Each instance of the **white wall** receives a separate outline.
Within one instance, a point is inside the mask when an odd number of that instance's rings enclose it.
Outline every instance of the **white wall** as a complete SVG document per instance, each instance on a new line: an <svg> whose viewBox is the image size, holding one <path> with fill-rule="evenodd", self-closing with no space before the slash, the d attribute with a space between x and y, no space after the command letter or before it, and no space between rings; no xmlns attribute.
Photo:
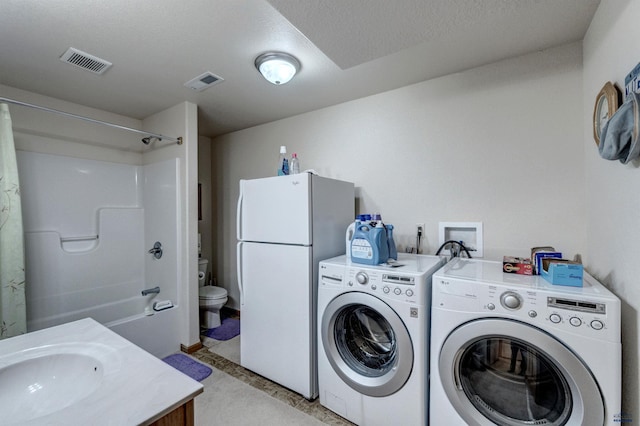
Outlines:
<svg viewBox="0 0 640 426"><path fill-rule="evenodd" d="M603 0L596 13L584 40L584 95L583 118L586 182L587 242L585 262L587 269L615 292L622 300L623 380L623 410L630 415L633 422L640 422L640 400L638 359L640 355L638 336L640 321L638 313L640 309L640 247L639 243L640 227L639 213L640 209L640 173L638 161L625 165L617 161L608 161L600 158L593 139L591 122L595 97L607 81L613 81L619 88L624 89L624 77L640 60L640 27L638 19L640 15L640 0Z"/></svg>
<svg viewBox="0 0 640 426"><path fill-rule="evenodd" d="M86 122L80 120L16 105L10 105L10 112L12 120L16 149L44 153L96 160L138 165L142 164L142 157L140 137L134 133ZM48 97L3 85L0 85L0 96L116 124L140 130L141 121Z"/></svg>
<svg viewBox="0 0 640 426"><path fill-rule="evenodd" d="M400 250L415 241L414 228L419 221L427 224L424 252L433 254L438 249L438 221L483 221L485 258L501 259L503 255L529 255L532 246L552 245L571 257L585 249L584 169L583 165L581 44L577 43L554 49L508 60L219 137L212 141L212 162L215 212L214 247L218 247L215 261L219 282L229 290L233 307L239 307L235 268L235 218L239 179L249 179L274 175L279 145L286 145L289 153L298 152L302 169L314 168L320 175L355 182L358 213L379 211L386 222L394 224L396 240Z"/></svg>

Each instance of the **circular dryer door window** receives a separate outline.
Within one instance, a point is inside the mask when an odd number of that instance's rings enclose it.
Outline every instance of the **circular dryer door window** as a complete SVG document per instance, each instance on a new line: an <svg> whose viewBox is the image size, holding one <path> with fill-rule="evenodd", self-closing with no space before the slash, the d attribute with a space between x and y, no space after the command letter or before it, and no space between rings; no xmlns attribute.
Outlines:
<svg viewBox="0 0 640 426"><path fill-rule="evenodd" d="M336 373L351 387L362 394L379 397L393 394L405 384L411 373L413 365L413 348L409 334L402 320L390 306L374 296L365 293L351 292L340 295L330 302L323 314L321 329L323 346L328 359Z"/></svg>
<svg viewBox="0 0 640 426"><path fill-rule="evenodd" d="M464 324L452 332L443 345L439 360L440 375L447 395L459 414L470 424L493 424L510 426L538 424L552 425L579 424L603 424L604 416L603 400L598 387L590 371L572 351L545 332L526 324L511 320L499 319L481 319Z"/></svg>

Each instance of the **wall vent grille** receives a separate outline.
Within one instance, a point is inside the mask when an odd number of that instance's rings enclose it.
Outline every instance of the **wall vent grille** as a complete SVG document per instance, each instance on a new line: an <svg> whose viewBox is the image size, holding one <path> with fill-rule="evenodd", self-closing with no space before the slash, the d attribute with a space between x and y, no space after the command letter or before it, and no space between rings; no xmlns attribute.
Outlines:
<svg viewBox="0 0 640 426"><path fill-rule="evenodd" d="M71 47L59 59L64 62L98 74L103 74L108 68L112 66L112 63L87 53Z"/></svg>

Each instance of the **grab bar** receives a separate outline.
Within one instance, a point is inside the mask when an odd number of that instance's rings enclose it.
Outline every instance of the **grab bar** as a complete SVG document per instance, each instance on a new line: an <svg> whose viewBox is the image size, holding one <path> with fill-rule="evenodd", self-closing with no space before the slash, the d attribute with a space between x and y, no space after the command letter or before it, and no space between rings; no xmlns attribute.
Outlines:
<svg viewBox="0 0 640 426"><path fill-rule="evenodd" d="M68 237L60 237L60 241L63 243L65 242L86 241L98 240L99 239L99 235L90 235L92 236L88 236Z"/></svg>

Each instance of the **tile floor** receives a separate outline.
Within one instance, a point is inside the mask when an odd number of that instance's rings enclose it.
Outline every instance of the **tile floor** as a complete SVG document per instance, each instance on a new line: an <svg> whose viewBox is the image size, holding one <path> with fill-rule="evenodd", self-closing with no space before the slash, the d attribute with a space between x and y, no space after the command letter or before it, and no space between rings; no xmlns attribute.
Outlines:
<svg viewBox="0 0 640 426"><path fill-rule="evenodd" d="M206 391L195 399L196 424L255 425L324 425L348 426L353 424L320 405L319 399L309 401L300 395L246 369L240 365L240 336L226 341L220 341L206 337L202 338L204 347L192 354L194 358L212 367L214 373L202 382Z"/></svg>

